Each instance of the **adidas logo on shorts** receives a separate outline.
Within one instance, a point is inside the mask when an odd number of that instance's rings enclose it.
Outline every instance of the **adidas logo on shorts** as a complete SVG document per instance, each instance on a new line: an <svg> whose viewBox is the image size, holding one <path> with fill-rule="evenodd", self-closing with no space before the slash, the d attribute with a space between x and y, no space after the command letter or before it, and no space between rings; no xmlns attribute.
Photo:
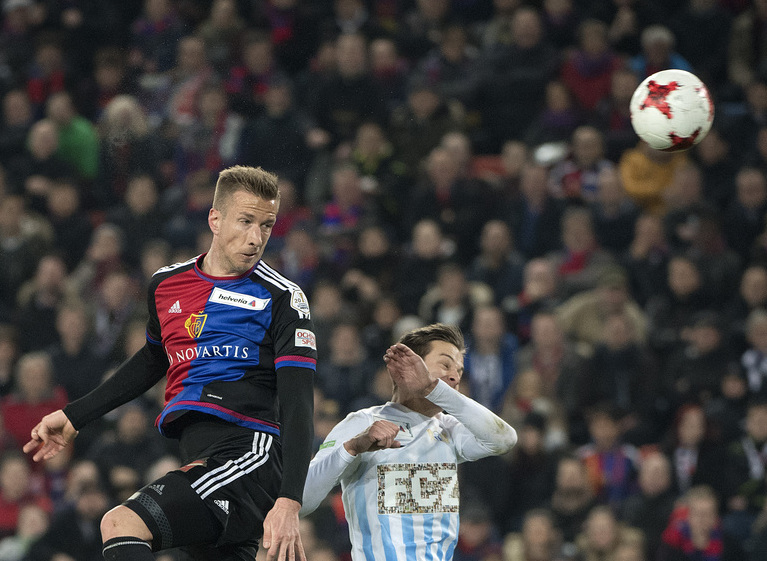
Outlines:
<svg viewBox="0 0 767 561"><path fill-rule="evenodd" d="M229 514L229 501L227 500L214 500L214 503L218 506L227 514Z"/></svg>
<svg viewBox="0 0 767 561"><path fill-rule="evenodd" d="M178 313L182 313L182 311L179 300L178 300L169 308L168 313L174 314Z"/></svg>
<svg viewBox="0 0 767 561"><path fill-rule="evenodd" d="M149 489L151 489L155 491L158 495L162 495L162 493L164 489L164 485L160 484L153 484L149 486Z"/></svg>

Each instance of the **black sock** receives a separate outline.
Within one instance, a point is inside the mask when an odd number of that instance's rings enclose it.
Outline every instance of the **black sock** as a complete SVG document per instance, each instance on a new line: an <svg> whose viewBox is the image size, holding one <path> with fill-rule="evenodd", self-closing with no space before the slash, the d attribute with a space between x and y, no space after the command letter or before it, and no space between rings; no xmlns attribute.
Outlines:
<svg viewBox="0 0 767 561"><path fill-rule="evenodd" d="M104 543L102 551L103 556L106 561L154 561L154 556L150 544L147 542L138 538L126 536L122 536L108 540Z"/></svg>

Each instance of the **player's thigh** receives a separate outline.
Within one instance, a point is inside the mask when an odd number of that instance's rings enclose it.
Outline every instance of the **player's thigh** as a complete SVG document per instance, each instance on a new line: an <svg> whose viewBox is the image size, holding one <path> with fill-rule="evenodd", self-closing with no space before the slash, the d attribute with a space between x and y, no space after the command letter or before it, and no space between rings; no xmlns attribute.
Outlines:
<svg viewBox="0 0 767 561"><path fill-rule="evenodd" d="M220 537L223 527L206 504L192 489L187 479L178 472L170 472L149 485L145 486L129 498L124 505L140 517L152 534L152 547L154 551L177 547L199 544L215 544Z"/></svg>

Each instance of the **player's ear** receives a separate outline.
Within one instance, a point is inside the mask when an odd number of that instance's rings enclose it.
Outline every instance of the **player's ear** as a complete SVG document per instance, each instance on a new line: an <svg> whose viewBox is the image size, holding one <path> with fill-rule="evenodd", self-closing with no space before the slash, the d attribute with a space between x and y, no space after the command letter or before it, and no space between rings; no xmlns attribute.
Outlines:
<svg viewBox="0 0 767 561"><path fill-rule="evenodd" d="M219 233L220 227L220 223L222 215L220 211L212 207L209 211L208 221L209 227L213 234L216 235Z"/></svg>

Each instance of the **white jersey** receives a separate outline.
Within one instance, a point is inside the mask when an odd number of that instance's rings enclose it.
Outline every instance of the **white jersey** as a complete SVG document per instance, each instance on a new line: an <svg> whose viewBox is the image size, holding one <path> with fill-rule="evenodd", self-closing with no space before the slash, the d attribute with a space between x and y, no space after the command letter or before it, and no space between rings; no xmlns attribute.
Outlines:
<svg viewBox="0 0 767 561"><path fill-rule="evenodd" d="M302 515L312 512L340 481L346 517L349 525L353 561L446 561L452 559L458 536L459 493L456 464L508 451L516 441L516 431L491 412L441 381L426 399L454 414L440 413L430 418L393 402L352 413L332 430L310 464L303 499ZM402 447L350 455L342 444L360 433L377 420L388 420L401 426L397 438Z"/></svg>

